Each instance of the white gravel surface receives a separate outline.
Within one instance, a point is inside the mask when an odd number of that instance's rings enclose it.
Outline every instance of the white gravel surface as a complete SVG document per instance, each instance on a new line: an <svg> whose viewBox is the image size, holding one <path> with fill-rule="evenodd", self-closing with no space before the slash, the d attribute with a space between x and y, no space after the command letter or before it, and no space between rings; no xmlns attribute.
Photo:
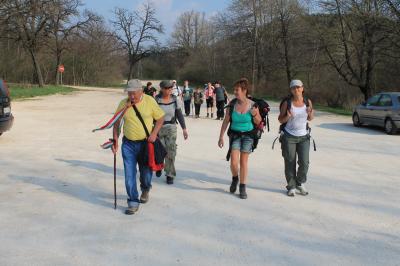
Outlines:
<svg viewBox="0 0 400 266"><path fill-rule="evenodd" d="M312 124L319 151L312 152L308 186L310 196L290 198L285 195L285 182L280 147L270 150L278 128L276 104L271 115L271 132L264 135L259 147L251 157L247 201L227 193L231 178L228 164L224 159L227 150L216 148L221 121L187 118L190 139L185 142L179 133L177 165L178 176L173 186L166 185L164 178L154 178L150 201L131 217L123 214L126 203L122 159L118 154L118 210L113 210L113 158L111 152L102 150L99 146L111 136L111 131L92 133L91 130L102 124L111 117L118 103L124 96L121 91L111 89L99 91L91 89L63 96L57 95L13 103L14 127L0 138L0 265L400 265L400 202L399 198L400 178L400 136L388 136L378 129L368 128L353 128L350 118L320 113Z"/></svg>

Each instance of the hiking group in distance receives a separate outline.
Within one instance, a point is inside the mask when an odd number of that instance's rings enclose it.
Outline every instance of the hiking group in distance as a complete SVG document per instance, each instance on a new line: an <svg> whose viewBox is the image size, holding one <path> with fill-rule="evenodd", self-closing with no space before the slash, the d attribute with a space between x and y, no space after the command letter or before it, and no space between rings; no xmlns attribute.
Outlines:
<svg viewBox="0 0 400 266"><path fill-rule="evenodd" d="M234 99L229 100L226 90L218 81L213 84L209 81L204 88L198 87L194 90L190 88L187 79L182 88L178 87L176 81L165 80L160 82L160 89L159 93L148 81L147 86L143 87L141 81L136 79L130 80L126 87L127 97L119 103L113 123L113 136L111 148L115 155L118 150L119 130L123 119L123 134L121 150L124 163L126 189L128 196L127 202L128 206L125 213L129 215L138 212L139 204L148 202L153 170L159 178L164 170L167 184L172 185L176 177L175 161L177 148L177 123L182 128L183 136L186 142L189 136L183 111L187 118L193 111L195 105L195 118L200 118L200 108L205 98L207 105L207 117L212 118L214 105L218 108L216 120L223 120L217 145L221 148L225 147L224 136L226 131L229 138L228 154L226 158L230 163L230 167L232 179L229 190L233 195L239 186L239 198L243 199L247 198L246 186L247 182L249 156L257 147L259 140L265 129L269 127L268 113L271 109L266 101L252 97L250 82L245 78L241 78L233 84ZM279 135L284 163L284 170L287 186L287 195L293 197L297 194L305 196L309 193L305 188L309 163L310 139L310 128L308 122L315 118L311 100L304 96L304 86L300 80L292 80L289 87L290 94L281 101L279 117L280 126ZM139 198L136 181L137 165L139 169L141 194Z"/></svg>

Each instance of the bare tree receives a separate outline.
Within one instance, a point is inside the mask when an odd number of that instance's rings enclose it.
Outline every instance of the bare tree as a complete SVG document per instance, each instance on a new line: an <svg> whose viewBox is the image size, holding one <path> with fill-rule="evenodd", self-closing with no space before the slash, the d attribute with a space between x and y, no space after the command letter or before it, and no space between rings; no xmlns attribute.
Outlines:
<svg viewBox="0 0 400 266"><path fill-rule="evenodd" d="M99 17L92 13L87 11L84 12L83 16L81 16L78 8L83 5L82 4L81 0L58 0L54 2L54 6L55 10L51 17L50 31L53 38L54 43L50 43L49 48L53 51L55 56L56 62L54 71L55 83L58 85L60 82L60 74L57 67L61 64L63 52L69 47L68 41L72 34L77 30L87 25L100 19Z"/></svg>
<svg viewBox="0 0 400 266"><path fill-rule="evenodd" d="M24 48L29 54L31 58L33 66L35 70L36 79L40 87L44 87L44 82L38 57L38 53L48 39L49 33L49 28L51 19L51 15L54 9L53 1L49 0L4 0L0 8L0 15L2 18L2 23L5 23L6 27L7 37L21 43Z"/></svg>
<svg viewBox="0 0 400 266"><path fill-rule="evenodd" d="M325 28L320 29L320 34L324 49L332 65L347 84L358 87L364 95L365 100L369 98L375 90L374 86L373 77L377 65L381 60L385 50L384 42L390 37L383 29L381 21L383 18L381 6L378 0L364 0L360 1L344 0L332 0L323 3L326 10L334 14L328 23L332 23L338 27L328 30Z"/></svg>
<svg viewBox="0 0 400 266"><path fill-rule="evenodd" d="M174 26L174 30L171 36L170 42L172 46L185 52L186 56L190 56L192 52L196 51L199 48L208 44L207 41L208 23L205 17L205 14L193 10L191 11L187 11L181 14L177 19L177 21Z"/></svg>
<svg viewBox="0 0 400 266"><path fill-rule="evenodd" d="M141 9L131 12L125 9L119 8L115 8L114 13L114 20L111 22L115 30L117 39L122 43L128 55L129 67L128 80L133 77L134 68L137 63L144 58L148 57L152 53L151 45L157 45L158 41L156 35L158 33L163 33L163 29L162 25L156 17L156 11L150 1L142 5Z"/></svg>

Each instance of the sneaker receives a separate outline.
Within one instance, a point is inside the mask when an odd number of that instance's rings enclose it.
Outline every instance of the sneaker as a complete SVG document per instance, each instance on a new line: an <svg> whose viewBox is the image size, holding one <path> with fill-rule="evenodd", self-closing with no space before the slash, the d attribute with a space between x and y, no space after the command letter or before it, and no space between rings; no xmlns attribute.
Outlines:
<svg viewBox="0 0 400 266"><path fill-rule="evenodd" d="M127 215L131 215L135 214L138 210L140 208L137 206L135 207L129 207L125 210L125 214Z"/></svg>
<svg viewBox="0 0 400 266"><path fill-rule="evenodd" d="M167 176L166 178L166 182L168 185L172 185L174 183L173 180L174 180L173 177Z"/></svg>
<svg viewBox="0 0 400 266"><path fill-rule="evenodd" d="M239 197L242 199L247 199L246 186L245 184L240 184L239 187Z"/></svg>
<svg viewBox="0 0 400 266"><path fill-rule="evenodd" d="M306 189L304 184L301 185L296 187L297 193L304 196L308 195L309 193Z"/></svg>
<svg viewBox="0 0 400 266"><path fill-rule="evenodd" d="M236 191L239 179L236 175L235 177L232 177L232 182L230 188L230 193L235 193Z"/></svg>
<svg viewBox="0 0 400 266"><path fill-rule="evenodd" d="M295 189L290 189L289 191L288 189L287 195L291 197L294 197L295 195Z"/></svg>
<svg viewBox="0 0 400 266"><path fill-rule="evenodd" d="M156 175L157 177L161 177L162 173L162 171L156 171Z"/></svg>
<svg viewBox="0 0 400 266"><path fill-rule="evenodd" d="M145 191L143 191L140 198L140 202L143 203L143 204L148 202L149 198L149 191L147 190Z"/></svg>

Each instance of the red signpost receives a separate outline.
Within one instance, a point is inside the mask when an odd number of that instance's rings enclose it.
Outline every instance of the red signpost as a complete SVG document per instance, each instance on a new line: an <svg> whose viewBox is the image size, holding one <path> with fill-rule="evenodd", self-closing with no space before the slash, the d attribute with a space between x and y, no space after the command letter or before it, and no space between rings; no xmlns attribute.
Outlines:
<svg viewBox="0 0 400 266"><path fill-rule="evenodd" d="M60 84L62 85L63 84L62 79L63 81L62 77L65 70L64 65L59 65L58 67L58 71L60 74Z"/></svg>

